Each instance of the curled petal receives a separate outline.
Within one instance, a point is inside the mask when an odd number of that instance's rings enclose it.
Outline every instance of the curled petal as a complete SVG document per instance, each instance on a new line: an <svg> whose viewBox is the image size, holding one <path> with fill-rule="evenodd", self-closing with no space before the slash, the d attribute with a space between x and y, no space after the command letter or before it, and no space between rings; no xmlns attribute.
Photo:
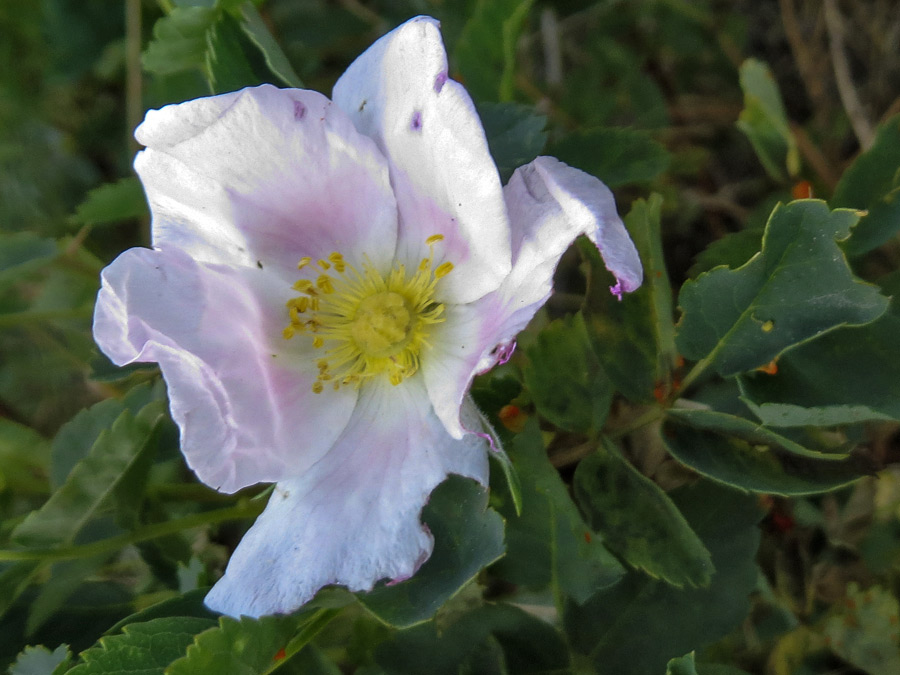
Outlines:
<svg viewBox="0 0 900 675"><path fill-rule="evenodd" d="M202 261L245 266L265 265L290 278L300 257L324 258L336 250L351 258L366 252L376 265L387 266L392 259L397 226L397 213L385 159L370 139L357 132L352 122L340 109L317 92L261 86L229 94L190 101L149 112L135 135L147 148L134 160L153 212L153 241L158 249L179 249Z"/></svg>
<svg viewBox="0 0 900 675"><path fill-rule="evenodd" d="M118 365L136 362L158 362L166 379L172 415L181 430L181 446L189 465L204 483L229 493L255 483L283 480L301 473L321 457L346 426L357 397L352 388L331 393L326 399L310 390L317 373L314 359L295 352L299 347L282 339L284 290L261 270L202 265L180 252L133 249L125 252L104 270L94 318L94 337L101 349Z"/></svg>
<svg viewBox="0 0 900 675"><path fill-rule="evenodd" d="M540 157L517 170L504 190L512 226L513 269L498 289L474 303L447 309L452 315L435 333L432 340L434 348L423 366L428 391L437 413L451 434L458 437L465 432L457 411L475 375L489 369L504 357L505 347L527 324L551 294L553 275L561 256L577 236L584 234L598 246L607 267L617 278L613 293L631 292L641 285L643 271L637 252L616 210L613 194L598 179L549 157Z"/></svg>
<svg viewBox="0 0 900 675"><path fill-rule="evenodd" d="M441 300L457 303L470 302L497 288L510 269L509 227L499 176L488 150L486 138L473 104L461 84L447 78L447 60L436 20L418 16L380 39L350 66L334 87L334 101L350 115L359 130L375 139L389 160L401 219L396 261L415 265L424 254L424 239L434 234L444 234L445 242L435 251L456 267L442 283Z"/></svg>
<svg viewBox="0 0 900 675"><path fill-rule="evenodd" d="M487 483L486 441L473 433L454 441L431 410L420 380L414 378L394 387L383 381L364 386L350 423L329 453L301 477L278 483L263 514L246 534L230 560L226 573L205 599L208 606L225 614L254 616L291 612L306 602L325 584L342 584L352 591L369 590L379 579L402 580L412 575L431 553L434 541L419 519L430 492L451 472ZM464 414L476 416L477 412L467 406Z"/></svg>

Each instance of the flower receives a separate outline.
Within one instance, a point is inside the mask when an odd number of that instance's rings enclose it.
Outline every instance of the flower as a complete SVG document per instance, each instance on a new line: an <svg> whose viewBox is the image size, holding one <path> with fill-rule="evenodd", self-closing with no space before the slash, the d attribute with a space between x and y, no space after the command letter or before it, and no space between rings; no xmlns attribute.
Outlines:
<svg viewBox="0 0 900 675"><path fill-rule="evenodd" d="M206 601L212 609L236 616L291 612L329 583L367 591L379 580L409 578L429 556L434 542L419 517L431 491L451 472L487 484L487 426L466 394L474 376L510 355L514 338L551 294L552 276L561 254L583 232L599 247L620 295L641 284L641 266L608 189L594 178L546 156L518 169L503 188L473 104L461 85L448 78L446 56L435 19L418 16L381 38L354 62L334 87L333 102L317 92L261 86L150 111L135 136L146 147L134 160L152 210L153 249L128 249L104 270L94 318L94 339L115 364L157 361L167 382L172 415L180 429L183 454L200 481L226 493L260 482L277 483L266 509L243 539Z"/></svg>

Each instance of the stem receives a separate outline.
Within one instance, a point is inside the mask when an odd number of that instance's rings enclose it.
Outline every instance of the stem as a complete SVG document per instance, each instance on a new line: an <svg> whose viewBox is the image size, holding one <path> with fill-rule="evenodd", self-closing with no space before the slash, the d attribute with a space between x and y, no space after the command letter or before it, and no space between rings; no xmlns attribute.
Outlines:
<svg viewBox="0 0 900 675"><path fill-rule="evenodd" d="M711 353L696 363L683 379L679 388L674 391L670 397L669 405L682 396L682 392L686 391L689 387L706 369L712 362L717 355L717 349L714 349Z"/></svg>
<svg viewBox="0 0 900 675"><path fill-rule="evenodd" d="M266 506L263 500L241 501L233 507L196 514L164 522L148 525L129 533L81 545L73 545L54 548L13 550L0 550L0 562L39 560L44 561L57 561L90 557L115 551L132 544L177 533L186 529L233 520L239 520L258 516Z"/></svg>
<svg viewBox="0 0 900 675"><path fill-rule="evenodd" d="M662 418L666 415L667 408L661 407L654 407L626 426L606 434L608 438L615 440L622 438L655 421Z"/></svg>

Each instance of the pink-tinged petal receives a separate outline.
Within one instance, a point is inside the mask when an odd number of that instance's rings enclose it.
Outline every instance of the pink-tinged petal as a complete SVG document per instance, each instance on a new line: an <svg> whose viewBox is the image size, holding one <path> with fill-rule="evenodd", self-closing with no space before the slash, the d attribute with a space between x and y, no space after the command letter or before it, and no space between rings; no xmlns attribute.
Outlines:
<svg viewBox="0 0 900 675"><path fill-rule="evenodd" d="M432 490L451 472L486 483L488 475L486 441L472 433L460 440L451 439L431 409L419 378L413 378L395 387L385 382L373 382L363 388L351 421L330 452L301 477L278 483L263 514L246 534L231 558L225 574L208 595L205 603L214 610L235 616L292 612L311 598L319 588L329 584L341 584L353 591L370 590L378 580L410 578L431 553L434 541L419 518ZM478 412L467 404L463 413L477 418Z"/></svg>
<svg viewBox="0 0 900 675"><path fill-rule="evenodd" d="M334 102L349 114L360 131L374 138L391 163L391 177L400 214L397 262L415 265L427 250L423 241L433 234L444 234L445 240L435 249L439 259L453 262L455 269L440 286L441 299L453 302L470 302L497 288L510 269L509 227L499 176L490 154L482 126L470 97L459 83L447 78L447 60L436 20L417 16L377 41L350 66L334 87Z"/></svg>
<svg viewBox="0 0 900 675"><path fill-rule="evenodd" d="M617 295L639 288L643 274L638 254L617 212L613 195L598 179L549 157L540 157L516 171L504 191L512 226L513 270L497 291L471 304L449 308L447 321L435 330L431 338L433 348L423 363L425 381L436 412L452 435L459 437L465 430L458 417L459 406L475 375L486 371L505 358L515 335L524 328L551 294L553 275L561 256L578 235L584 234L597 245L607 267L618 279L611 291Z"/></svg>
<svg viewBox="0 0 900 675"><path fill-rule="evenodd" d="M150 111L135 137L148 148L136 156L135 167L145 187L152 213L154 246L161 249L180 249L199 261L255 266L259 263L288 276L302 256L321 258L336 250L357 260L366 252L375 265L388 266L394 253L398 218L386 161L371 139L359 133L348 116L318 92L263 86Z"/></svg>
<svg viewBox="0 0 900 675"><path fill-rule="evenodd" d="M104 270L94 318L94 337L101 349L118 365L136 362L158 362L166 379L172 415L181 430L181 443L187 462L204 483L228 493L258 482L273 482L298 475L322 457L347 424L357 397L352 387L318 396L310 390L317 374L314 356L302 354L303 340L284 341L281 332L288 319L283 305L291 290L277 279L256 268L231 268L198 263L181 252L132 249L122 254Z"/></svg>

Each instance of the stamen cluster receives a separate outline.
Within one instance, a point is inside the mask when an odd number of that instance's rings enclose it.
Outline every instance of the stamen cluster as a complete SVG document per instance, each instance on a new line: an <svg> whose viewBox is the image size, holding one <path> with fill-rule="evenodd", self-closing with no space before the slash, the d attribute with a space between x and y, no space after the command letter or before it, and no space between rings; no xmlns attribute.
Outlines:
<svg viewBox="0 0 900 675"><path fill-rule="evenodd" d="M435 244L444 238L437 233L426 240L430 252L409 277L404 264L395 265L385 276L366 258L360 269L346 262L342 254L337 252L315 262L309 257L301 258L297 269L317 272L295 282L292 288L301 294L286 303L290 321L283 331L283 337L288 340L302 334L311 336L313 348L326 350L317 362L319 373L311 389L316 393L321 393L328 382L336 391L343 385L359 386L368 379L384 373L395 386L418 371L422 349L429 346L427 335L430 326L444 321L444 306L434 300L437 282L454 268L452 263L444 262L433 268Z"/></svg>

